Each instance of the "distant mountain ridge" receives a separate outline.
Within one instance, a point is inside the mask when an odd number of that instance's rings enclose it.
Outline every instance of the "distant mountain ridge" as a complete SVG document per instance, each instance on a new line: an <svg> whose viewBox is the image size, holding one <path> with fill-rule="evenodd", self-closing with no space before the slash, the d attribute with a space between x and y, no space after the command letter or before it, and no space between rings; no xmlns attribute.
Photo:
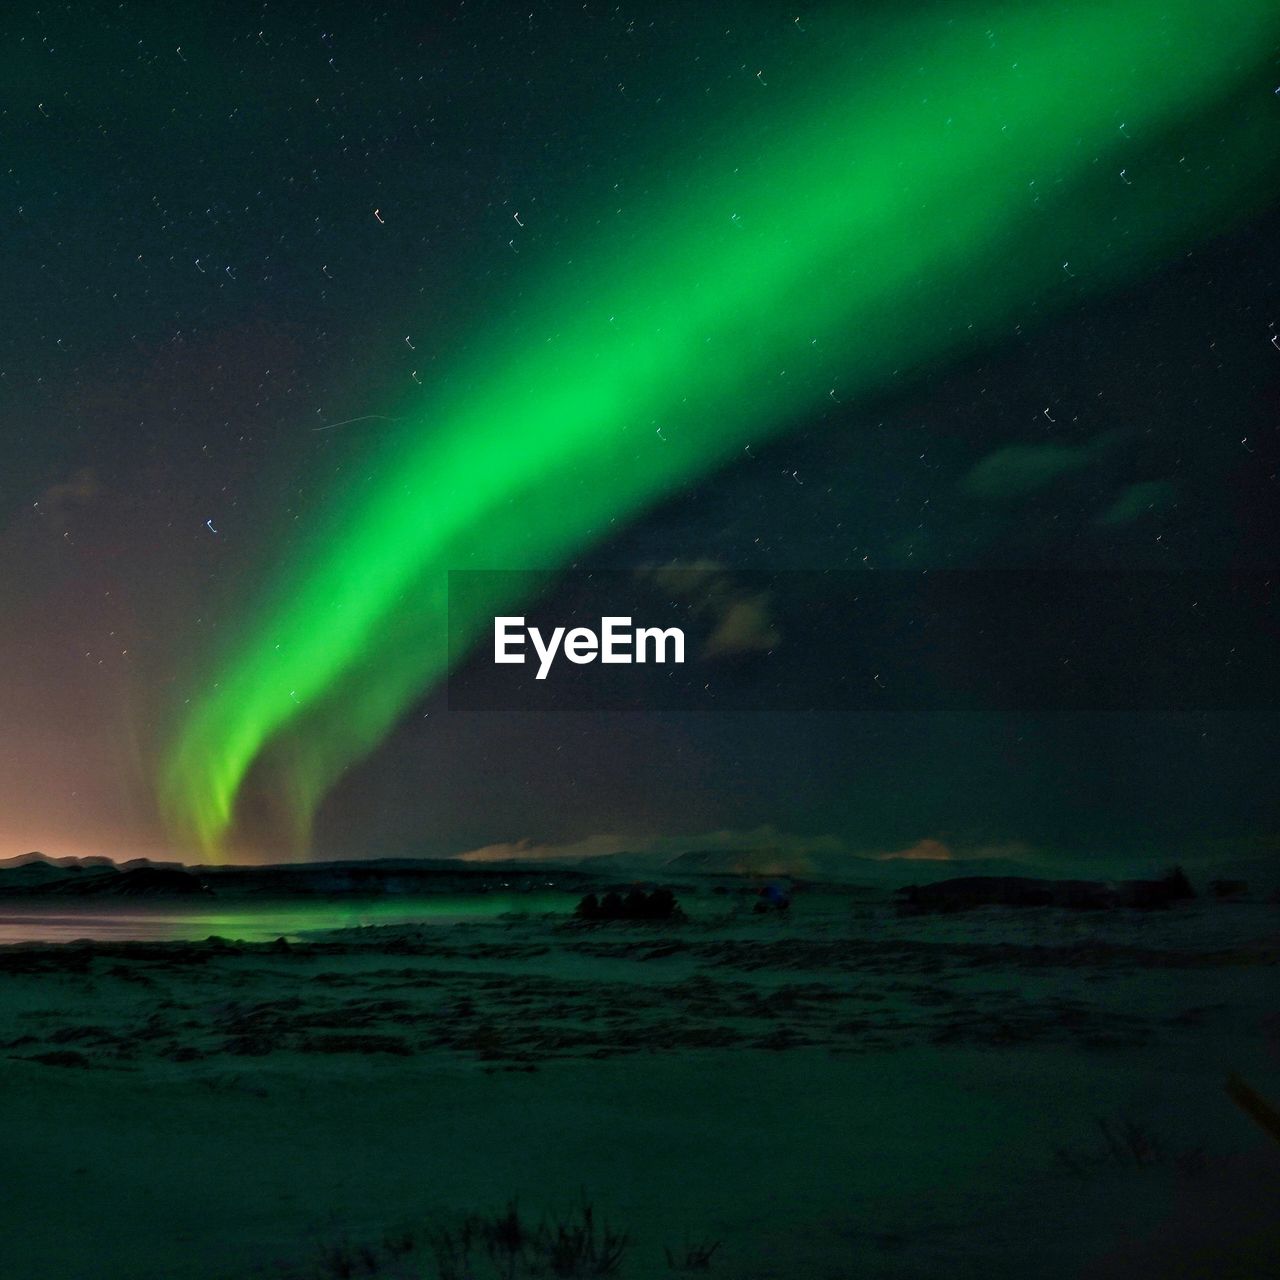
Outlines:
<svg viewBox="0 0 1280 1280"><path fill-rule="evenodd" d="M1181 860L1193 879L1205 883L1218 876L1236 877L1267 893L1275 887L1280 864L1274 856L1245 855L1201 864L1169 854L1060 859L1041 855L931 858L748 847L628 850L573 859L473 861L457 858L393 857L276 864L186 866L178 862L135 858L120 863L107 856L52 857L36 851L0 860L0 898L181 898L256 899L426 897L443 894L518 894L549 891L577 892L634 883L785 879L889 893L903 886L971 876L1087 877L1108 882L1160 874Z"/></svg>
<svg viewBox="0 0 1280 1280"><path fill-rule="evenodd" d="M185 898L208 893L201 879L176 863L157 864L145 859L135 859L121 865L106 857L76 858L50 858L37 852L0 861L0 897L74 897Z"/></svg>
<svg viewBox="0 0 1280 1280"><path fill-rule="evenodd" d="M516 894L551 889L581 891L587 877L571 868L470 866L453 859L361 859L254 866L232 865L186 867L180 863L135 859L119 864L109 857L53 858L37 852L0 860L0 899L99 898L112 897L164 899L218 898L222 900L256 899L424 897L442 894L503 892Z"/></svg>
<svg viewBox="0 0 1280 1280"><path fill-rule="evenodd" d="M175 861L158 862L144 858L136 858L121 862L104 855L80 857L68 856L56 857L37 851L32 851L21 855L0 859L0 872L31 866L42 866L67 870L107 869L123 871L140 868L158 868L186 870L182 863Z"/></svg>

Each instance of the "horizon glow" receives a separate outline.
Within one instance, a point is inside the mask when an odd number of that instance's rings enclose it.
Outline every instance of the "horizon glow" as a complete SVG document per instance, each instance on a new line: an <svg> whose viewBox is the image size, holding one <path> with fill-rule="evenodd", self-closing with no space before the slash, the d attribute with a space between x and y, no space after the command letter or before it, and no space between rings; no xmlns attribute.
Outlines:
<svg viewBox="0 0 1280 1280"><path fill-rule="evenodd" d="M1280 12L1256 0L1237 0L1209 11L1197 2L1136 2L968 9L954 21L906 20L874 52L849 39L844 65L821 66L800 98L771 106L765 134L733 120L650 182L638 207L583 211L580 234L530 267L534 278L467 345L467 355L429 387L405 424L372 444L360 484L333 493L306 548L272 567L267 585L179 711L158 777L161 806L174 836L214 859L228 846L245 777L265 760L289 809L294 845L305 848L315 810L340 773L380 744L409 705L447 675L447 570L558 568L660 499L834 401L844 405L895 377L980 345L1054 307L1132 279L1260 200L1273 148L1265 131L1250 132L1231 112L1200 126L1274 46ZM523 602L503 597L465 621L473 641Z"/></svg>

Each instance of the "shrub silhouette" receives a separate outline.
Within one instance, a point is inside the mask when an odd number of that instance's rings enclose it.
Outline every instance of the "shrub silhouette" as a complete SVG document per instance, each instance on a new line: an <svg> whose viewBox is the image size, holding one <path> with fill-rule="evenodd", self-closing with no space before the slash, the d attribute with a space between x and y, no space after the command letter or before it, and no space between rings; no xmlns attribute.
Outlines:
<svg viewBox="0 0 1280 1280"><path fill-rule="evenodd" d="M558 1219L545 1219L535 1227L525 1223L514 1200L503 1213L494 1215L470 1215L456 1232L436 1232L429 1242L441 1280L510 1280L547 1275L585 1280L616 1275L630 1243L627 1236L597 1222L590 1202L584 1199L577 1213ZM489 1268L480 1271L485 1259Z"/></svg>
<svg viewBox="0 0 1280 1280"><path fill-rule="evenodd" d="M1249 891L1248 882L1244 880L1228 879L1216 879L1209 882L1209 890L1216 899L1227 899L1246 896Z"/></svg>
<svg viewBox="0 0 1280 1280"><path fill-rule="evenodd" d="M620 920L654 920L671 919L681 912L673 891L668 888L658 888L647 894L638 887L630 890L624 899L617 891L610 891L601 899L594 893L586 895L579 903L575 913L579 919L597 921Z"/></svg>
<svg viewBox="0 0 1280 1280"><path fill-rule="evenodd" d="M713 1257L723 1242L717 1240L686 1244L682 1254L668 1246L664 1247L668 1270L678 1272L694 1272L710 1270Z"/></svg>
<svg viewBox="0 0 1280 1280"><path fill-rule="evenodd" d="M648 906L648 896L644 891L634 887L629 892L624 900L623 907L624 917L633 919L648 918L649 913Z"/></svg>
<svg viewBox="0 0 1280 1280"><path fill-rule="evenodd" d="M652 918L670 918L678 909L678 905L673 891L669 888L661 887L654 890L650 896L648 906Z"/></svg>
<svg viewBox="0 0 1280 1280"><path fill-rule="evenodd" d="M1122 1117L1118 1121L1098 1116L1096 1123L1101 1138L1092 1146L1060 1147L1055 1150L1057 1163L1075 1176L1086 1177L1107 1171L1143 1169L1153 1167L1172 1167L1186 1175L1199 1175L1205 1173L1206 1153L1203 1145L1183 1149L1171 1150L1155 1135L1139 1123Z"/></svg>

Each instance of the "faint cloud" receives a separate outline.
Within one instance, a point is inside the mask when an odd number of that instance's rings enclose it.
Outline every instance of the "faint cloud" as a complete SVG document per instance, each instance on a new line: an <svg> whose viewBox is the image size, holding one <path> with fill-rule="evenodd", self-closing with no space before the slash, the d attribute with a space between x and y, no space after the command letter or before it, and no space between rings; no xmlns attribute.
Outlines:
<svg viewBox="0 0 1280 1280"><path fill-rule="evenodd" d="M708 657L771 651L781 643L781 635L770 616L768 593L762 593L756 596L734 601L728 606L702 648L703 656Z"/></svg>
<svg viewBox="0 0 1280 1280"><path fill-rule="evenodd" d="M721 563L709 558L700 558L689 561L674 561L665 565L643 568L637 571L638 576L648 578L661 588L677 596L686 597L705 589L711 589L718 580L727 576L727 568Z"/></svg>
<svg viewBox="0 0 1280 1280"><path fill-rule="evenodd" d="M931 838L925 838L906 848L877 855L876 860L881 861L952 861L956 857L950 847L941 841Z"/></svg>
<svg viewBox="0 0 1280 1280"><path fill-rule="evenodd" d="M602 833L569 843L542 843L529 838L491 844L456 855L459 861L480 863L506 861L574 861L621 852L636 847L622 836Z"/></svg>
<svg viewBox="0 0 1280 1280"><path fill-rule="evenodd" d="M812 869L815 857L848 854L846 842L833 835L803 836L780 831L769 823L752 829L724 829L708 832L657 836L619 833L597 833L572 842L544 843L528 838L488 845L457 855L462 862L539 861L574 862L611 855L629 855L660 866L679 857L686 864L703 858L719 869L760 874L803 874Z"/></svg>
<svg viewBox="0 0 1280 1280"><path fill-rule="evenodd" d="M65 529L74 510L89 505L104 492L104 487L90 467L76 470L67 480L52 485L44 491L32 505L35 513L60 532Z"/></svg>
<svg viewBox="0 0 1280 1280"><path fill-rule="evenodd" d="M1113 442L1113 436L1108 435L1082 445L1048 444L1019 444L998 449L977 463L961 480L961 490L971 497L1004 501L1020 499L1047 488L1064 476L1081 471L1096 461Z"/></svg>
<svg viewBox="0 0 1280 1280"><path fill-rule="evenodd" d="M701 558L638 570L637 576L648 579L665 592L684 603L691 617L707 629L708 633L701 650L703 657L711 658L772 651L782 643L782 634L770 611L770 593L746 589L725 566L712 559Z"/></svg>
<svg viewBox="0 0 1280 1280"><path fill-rule="evenodd" d="M926 837L903 849L872 855L876 861L886 862L897 861L946 862L954 861L1009 860L1026 859L1034 854L1032 847L1021 841L1007 841L956 848L936 838Z"/></svg>
<svg viewBox="0 0 1280 1280"><path fill-rule="evenodd" d="M1158 480L1132 484L1123 490L1107 509L1095 519L1097 525L1115 525L1131 523L1147 515L1162 512L1173 505L1177 496L1177 487L1172 481Z"/></svg>

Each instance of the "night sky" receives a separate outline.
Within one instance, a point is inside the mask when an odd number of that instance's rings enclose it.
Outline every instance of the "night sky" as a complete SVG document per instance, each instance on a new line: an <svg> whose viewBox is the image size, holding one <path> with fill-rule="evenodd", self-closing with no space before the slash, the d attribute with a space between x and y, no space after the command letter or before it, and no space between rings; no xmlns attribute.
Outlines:
<svg viewBox="0 0 1280 1280"><path fill-rule="evenodd" d="M810 570L1267 571L1280 561L1277 306L1276 22L1267 5L1120 4L921 6L545 6L10 6L0 20L0 199L8 305L0 332L0 853L239 857L436 855L510 843L606 850L756 839L787 847L887 852L934 840L959 854L1019 850L1107 860L1166 849L1186 858L1276 848L1275 709L1101 714L816 711L468 712L444 705L441 594L446 570L704 565L731 576ZM766 626L781 652L802 607L780 584ZM794 658L831 668L839 644Z"/></svg>

